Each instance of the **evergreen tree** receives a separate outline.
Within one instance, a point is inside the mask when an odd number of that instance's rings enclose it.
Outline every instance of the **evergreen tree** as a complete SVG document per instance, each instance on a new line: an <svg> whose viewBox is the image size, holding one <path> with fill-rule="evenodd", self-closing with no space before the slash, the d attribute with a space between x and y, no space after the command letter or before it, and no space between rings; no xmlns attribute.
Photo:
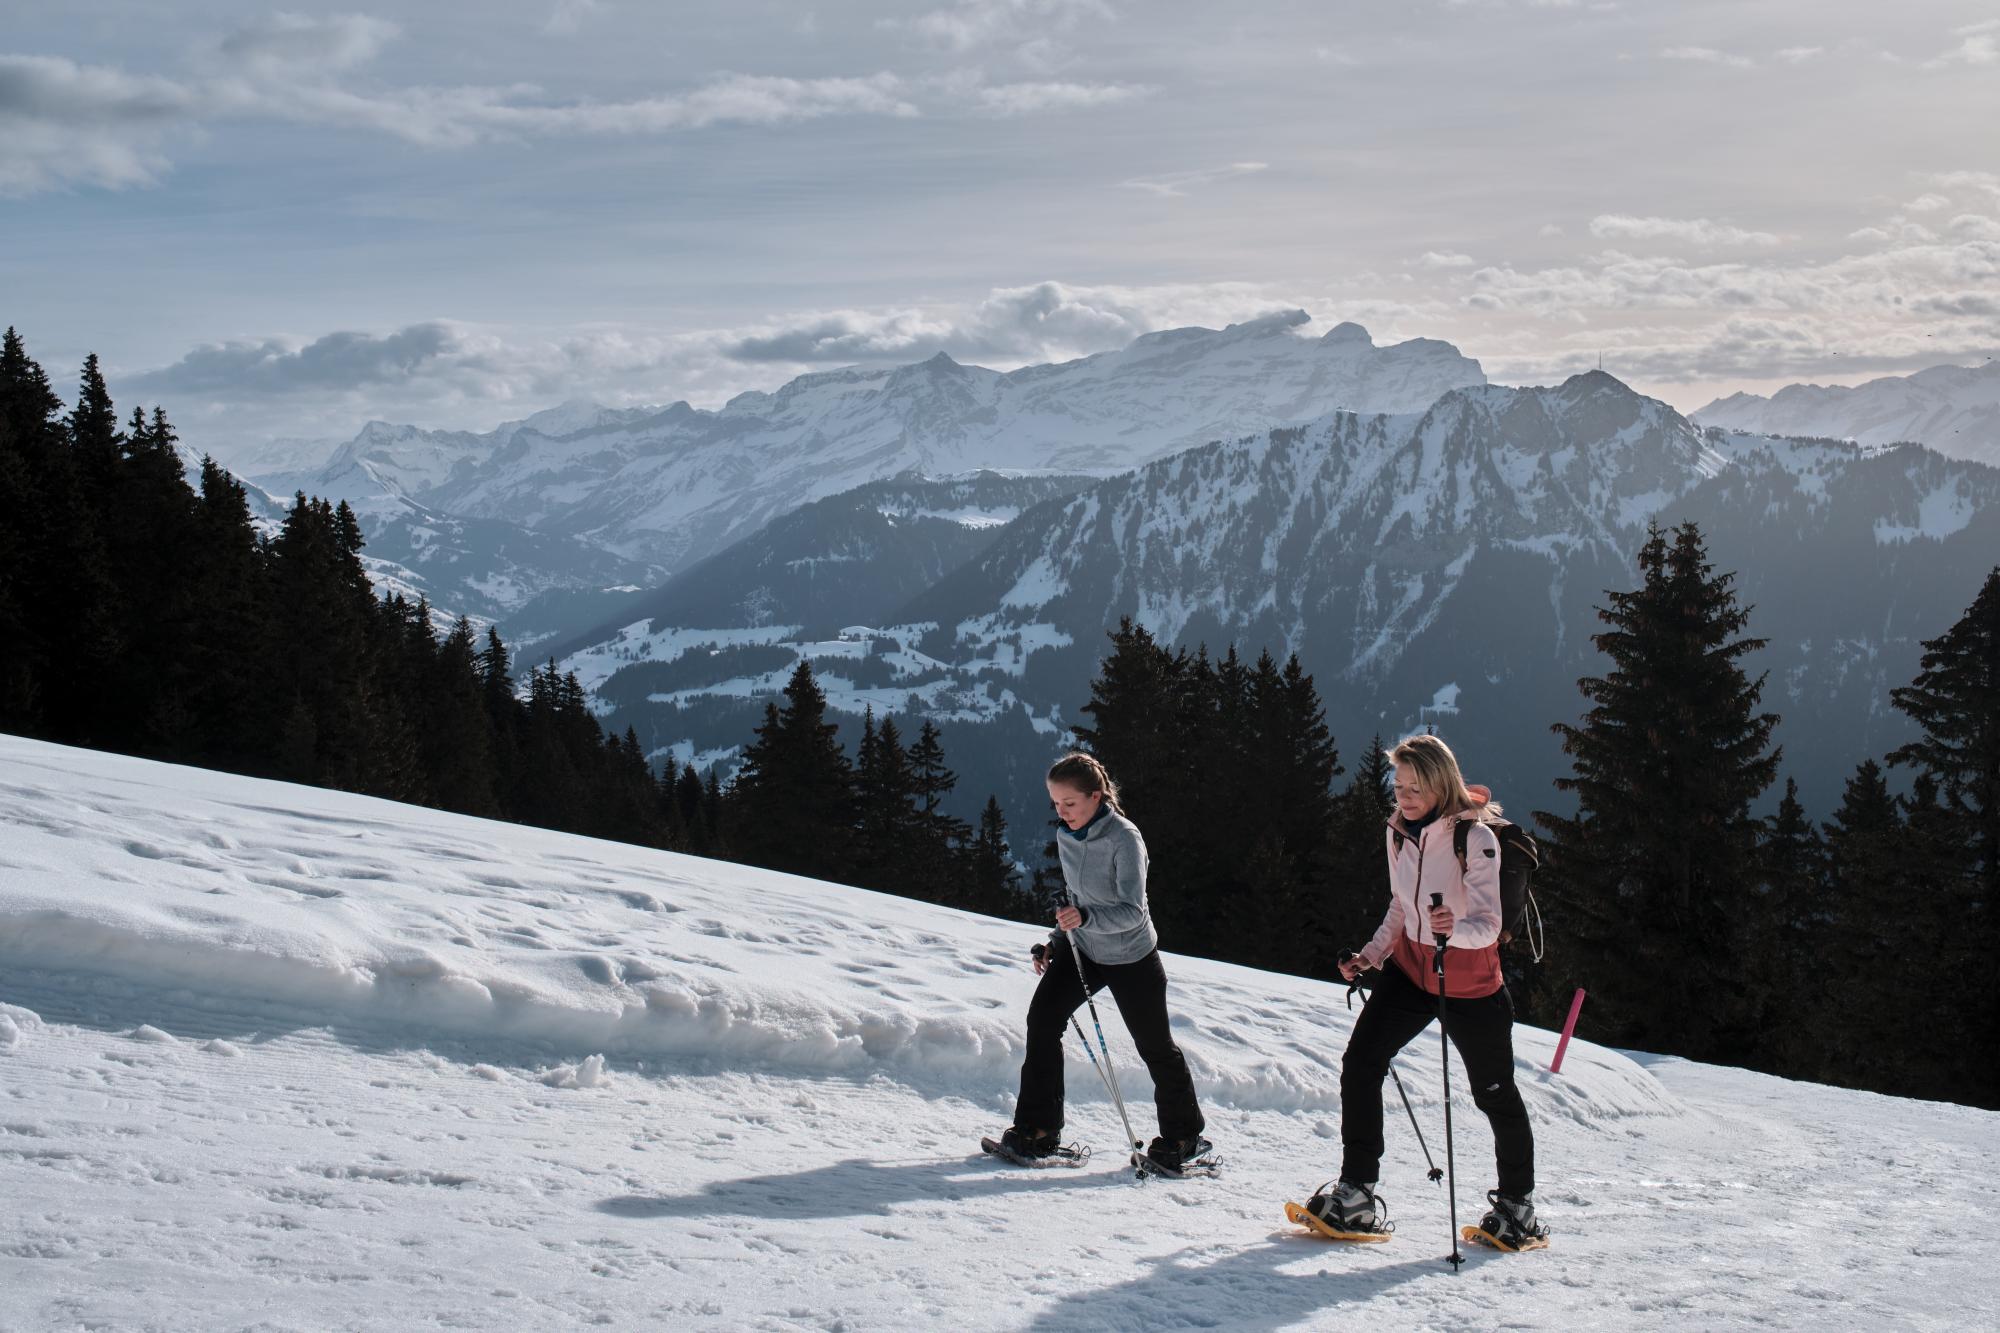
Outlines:
<svg viewBox="0 0 2000 1333"><path fill-rule="evenodd" d="M1028 903L1024 900L1020 873L1014 863L1006 836L1006 820L996 796L990 796L982 811L970 859L970 892L967 908L984 914L1013 918L1027 913Z"/></svg>
<svg viewBox="0 0 2000 1333"><path fill-rule="evenodd" d="M915 883L914 896L949 905L968 907L976 892L971 884L970 846L973 832L964 821L943 811L942 800L957 787L957 776L946 763L940 732L928 717L921 722L918 740L909 750L911 790L916 807L916 834L908 867Z"/></svg>
<svg viewBox="0 0 2000 1333"><path fill-rule="evenodd" d="M915 807L915 779L910 760L893 719L885 717L877 726L871 709L866 710L856 772L857 816L851 873L856 884L886 892L935 900L918 877L919 840L924 834L922 817Z"/></svg>
<svg viewBox="0 0 2000 1333"><path fill-rule="evenodd" d="M1820 1080L1862 1087L1888 1087L1905 1070L1900 1053L1904 1012L1885 980L1909 975L1932 961L1917 959L1905 918L1909 902L1905 855L1909 840L1903 812L1876 760L1863 761L1845 784L1842 803L1824 829L1828 864L1828 913L1814 986L1825 1016L1815 1035L1821 1065L1812 1075Z"/></svg>
<svg viewBox="0 0 2000 1333"><path fill-rule="evenodd" d="M1797 800L1797 782L1789 778L1776 813L1767 820L1760 850L1761 894L1753 906L1753 925L1764 943L1758 964L1764 976L1757 988L1762 1010L1757 1025L1763 1036L1758 1066L1793 1077L1820 1078L1823 1030L1830 1018L1827 961L1833 917L1825 843Z"/></svg>
<svg viewBox="0 0 2000 1333"><path fill-rule="evenodd" d="M1556 998L1583 984L1592 994L1595 1027L1609 1043L1733 1063L1754 1056L1755 974L1744 967L1758 943L1745 935L1748 899L1757 880L1758 827L1749 805L1773 780L1780 753L1768 746L1777 715L1757 711L1764 681L1749 681L1737 663L1762 642L1740 636L1749 618L1731 590L1734 576L1713 571L1696 525L1684 524L1668 536L1655 526L1640 554L1641 588L1617 594L1597 614L1610 628L1592 639L1612 663L1607 675L1579 682L1591 706L1580 725L1556 725L1575 770L1556 785L1578 795L1578 811L1571 817L1537 813L1547 833L1538 893L1561 931L1543 970Z"/></svg>
<svg viewBox="0 0 2000 1333"><path fill-rule="evenodd" d="M1340 949L1360 950L1371 939L1388 907L1389 893L1385 828L1394 808L1391 786L1394 769L1388 758L1382 736L1374 734L1348 785L1336 799L1332 825L1329 882L1326 891L1326 924L1331 953L1322 952L1312 974L1324 976Z"/></svg>
<svg viewBox="0 0 2000 1333"><path fill-rule="evenodd" d="M1980 913L1989 944L1996 896L2000 894L2000 566L1987 577L1966 614L1939 638L1925 641L1920 673L1911 685L1890 691L1893 704L1923 727L1923 737L1890 753L1891 766L1910 766L1934 778L1951 819L1952 835L1964 850L1969 883L1962 895L1966 911Z"/></svg>
<svg viewBox="0 0 2000 1333"><path fill-rule="evenodd" d="M767 705L764 723L758 727L731 789L730 835L737 858L773 869L841 881L851 879L856 796L853 768L837 740L837 727L825 720L826 701L808 662L801 660L785 688L785 706Z"/></svg>

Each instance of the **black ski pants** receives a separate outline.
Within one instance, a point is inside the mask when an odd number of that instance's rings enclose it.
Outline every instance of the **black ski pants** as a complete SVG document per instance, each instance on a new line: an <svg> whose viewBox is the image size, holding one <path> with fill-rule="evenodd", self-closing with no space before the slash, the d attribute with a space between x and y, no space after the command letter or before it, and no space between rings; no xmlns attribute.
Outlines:
<svg viewBox="0 0 2000 1333"><path fill-rule="evenodd" d="M1343 1159L1340 1177L1358 1183L1375 1183L1384 1149L1383 1085L1391 1059L1437 1018L1437 998L1419 987L1392 961L1382 968L1374 989L1352 1031L1343 1059L1341 1078ZM1488 1117L1494 1136L1500 1192L1519 1197L1534 1189L1534 1146L1531 1126L1513 1074L1511 999L1504 987L1492 995L1475 999L1447 998L1447 1030L1478 1108Z"/></svg>
<svg viewBox="0 0 2000 1333"><path fill-rule="evenodd" d="M1205 1127L1185 1058L1172 1037L1166 1003L1167 978L1157 948L1143 958L1127 964L1098 964L1084 955L1082 967L1092 994L1109 987L1133 1042L1153 1079L1160 1135L1171 1141L1196 1137ZM1064 1123L1064 1035L1071 1018L1086 998L1068 938L1056 939L1028 1012L1026 1052L1013 1124L1027 1131L1059 1131Z"/></svg>

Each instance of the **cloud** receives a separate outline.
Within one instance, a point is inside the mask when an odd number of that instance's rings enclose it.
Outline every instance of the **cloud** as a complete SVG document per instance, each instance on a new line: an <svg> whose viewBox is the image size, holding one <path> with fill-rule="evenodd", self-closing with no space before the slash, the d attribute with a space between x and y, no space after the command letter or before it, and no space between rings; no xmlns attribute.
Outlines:
<svg viewBox="0 0 2000 1333"><path fill-rule="evenodd" d="M1226 323L1256 317L1286 304L1245 283L1137 289L1044 282L1023 287L996 289L973 308L821 313L779 320L722 344L724 354L742 361L805 364L908 360L945 350L959 359L1011 365L1083 355L1120 347L1148 331L1197 323Z"/></svg>
<svg viewBox="0 0 2000 1333"><path fill-rule="evenodd" d="M585 18L602 7L601 0L556 0L555 7L544 25L544 31L554 35L572 35L579 31Z"/></svg>
<svg viewBox="0 0 2000 1333"><path fill-rule="evenodd" d="M287 74L304 69L345 70L369 62L400 33L396 24L361 14L339 14L320 19L282 11L232 32L219 42L216 49L225 60L266 73Z"/></svg>
<svg viewBox="0 0 2000 1333"><path fill-rule="evenodd" d="M115 188L153 183L169 168L160 146L170 134L191 124L203 111L203 98L171 80L82 65L60 57L0 55L0 195L23 195L76 184Z"/></svg>
<svg viewBox="0 0 2000 1333"><path fill-rule="evenodd" d="M1133 85L1056 82L1039 82L979 86L976 91L977 105L993 115L1014 116L1100 106L1144 96L1150 90Z"/></svg>
<svg viewBox="0 0 2000 1333"><path fill-rule="evenodd" d="M1960 38L1959 44L1923 64L1925 69L1935 69L1957 64L1972 66L1985 66L2000 63L2000 18L1953 29L1953 35Z"/></svg>
<svg viewBox="0 0 2000 1333"><path fill-rule="evenodd" d="M213 344L197 347L172 365L134 378L131 383L142 391L266 396L311 391L345 391L405 383L464 353L464 342L453 324L436 321L412 325L383 337L360 332L336 332L301 346L278 340Z"/></svg>
<svg viewBox="0 0 2000 1333"><path fill-rule="evenodd" d="M1903 208L1910 212L1929 212L1948 207L1951 201L1945 196L1933 193L1926 193L1904 203Z"/></svg>
<svg viewBox="0 0 2000 1333"><path fill-rule="evenodd" d="M1961 170L1941 173L1932 173L1919 177L1926 183L1945 189L1972 189L1982 191L2000 198L2000 174L1982 171Z"/></svg>
<svg viewBox="0 0 2000 1333"><path fill-rule="evenodd" d="M772 125L839 116L917 116L913 90L896 74L808 79L731 73L684 91L624 101L553 100L531 85L356 89L336 77L373 58L396 33L395 26L356 14L316 20L281 14L230 34L210 51L211 66L186 80L140 75L55 57L0 55L0 194L23 195L77 184L116 188L156 183L170 167L163 148L171 136L223 121L282 121L373 132L428 147L461 147L480 142L538 137L670 134L730 123ZM973 88L977 103L1000 115L1121 100L1141 90L1113 86L1039 84Z"/></svg>
<svg viewBox="0 0 2000 1333"><path fill-rule="evenodd" d="M1701 247L1738 246L1770 247L1780 243L1781 238L1773 233L1747 230L1726 224L1715 223L1706 218L1681 219L1649 216L1644 217L1616 214L1604 214L1593 218L1590 224L1591 234L1600 238L1671 239Z"/></svg>
<svg viewBox="0 0 2000 1333"><path fill-rule="evenodd" d="M1825 48L1820 46L1793 46L1780 49L1774 52L1774 58L1783 63L1794 65L1807 63L1825 54Z"/></svg>
<svg viewBox="0 0 2000 1333"><path fill-rule="evenodd" d="M1928 296L1913 303L1912 308L1920 313L1954 316L2000 316L2000 298L1986 293L1959 292L1947 295Z"/></svg>
<svg viewBox="0 0 2000 1333"><path fill-rule="evenodd" d="M2000 241L2000 220L1987 216L1975 214L1961 214L1953 218L1948 225L1948 229L1954 236L1977 241Z"/></svg>
<svg viewBox="0 0 2000 1333"><path fill-rule="evenodd" d="M1664 59L1710 64L1742 69L1755 68L1755 62L1750 58L1702 46L1678 46L1663 49L1660 54Z"/></svg>
<svg viewBox="0 0 2000 1333"><path fill-rule="evenodd" d="M1086 18L1112 18L1112 9L1102 0L959 0L958 4L925 12L912 18L878 20L878 27L909 32L936 48L959 55L1002 42L1043 40L1049 31L1067 31Z"/></svg>
<svg viewBox="0 0 2000 1333"><path fill-rule="evenodd" d="M1152 178L1134 178L1118 182L1118 188L1132 189L1152 193L1162 197L1183 197L1190 190L1202 186L1264 172L1269 164L1261 162L1237 162L1219 168L1175 172Z"/></svg>
<svg viewBox="0 0 2000 1333"><path fill-rule="evenodd" d="M1476 265L1476 260L1470 255L1453 251L1426 251L1417 262L1425 268L1440 269L1468 268Z"/></svg>

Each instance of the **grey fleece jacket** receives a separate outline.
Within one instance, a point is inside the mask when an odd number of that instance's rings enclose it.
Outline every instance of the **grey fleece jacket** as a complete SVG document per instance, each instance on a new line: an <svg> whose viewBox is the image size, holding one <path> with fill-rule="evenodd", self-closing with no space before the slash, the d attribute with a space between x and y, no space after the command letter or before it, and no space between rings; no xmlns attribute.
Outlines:
<svg viewBox="0 0 2000 1333"><path fill-rule="evenodd" d="M1066 828L1056 829L1056 842L1065 884L1073 902L1085 910L1085 924L1072 934L1083 954L1094 962L1114 965L1140 961L1157 946L1158 938L1148 910L1146 887L1148 857L1143 838L1134 824L1108 807L1078 836Z"/></svg>

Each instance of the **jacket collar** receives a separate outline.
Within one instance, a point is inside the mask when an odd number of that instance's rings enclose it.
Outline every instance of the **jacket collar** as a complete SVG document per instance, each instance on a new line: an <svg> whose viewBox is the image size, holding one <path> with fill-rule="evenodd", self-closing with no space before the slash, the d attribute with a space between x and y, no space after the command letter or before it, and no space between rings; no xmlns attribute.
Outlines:
<svg viewBox="0 0 2000 1333"><path fill-rule="evenodd" d="M1080 829L1071 829L1064 825L1060 831L1078 841L1086 840L1091 834L1112 812L1111 807L1108 802L1101 803L1096 815Z"/></svg>

